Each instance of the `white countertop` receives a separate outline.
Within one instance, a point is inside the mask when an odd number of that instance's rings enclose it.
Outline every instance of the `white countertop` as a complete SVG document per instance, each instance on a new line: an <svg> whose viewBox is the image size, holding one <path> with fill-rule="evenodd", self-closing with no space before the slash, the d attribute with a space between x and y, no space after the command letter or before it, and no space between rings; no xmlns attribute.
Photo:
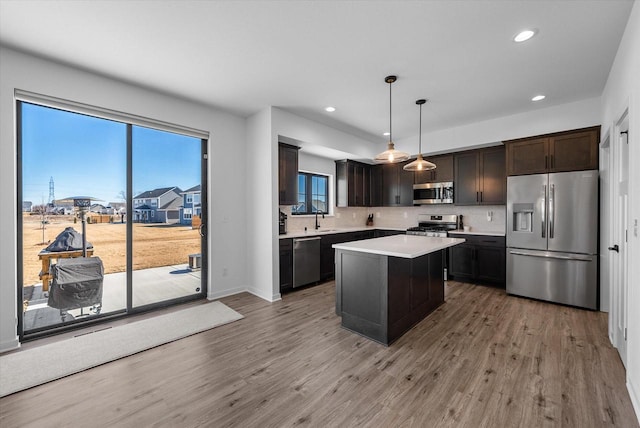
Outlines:
<svg viewBox="0 0 640 428"><path fill-rule="evenodd" d="M471 230L467 231L465 231L461 229L449 231L449 233L461 234L474 235L495 236L506 236L505 232L497 231L485 231L477 230L472 228Z"/></svg>
<svg viewBox="0 0 640 428"><path fill-rule="evenodd" d="M410 235L396 235L359 241L331 245L335 249L346 250L366 253L383 255L404 258L414 258L440 250L465 242L463 238L451 238L429 237Z"/></svg>
<svg viewBox="0 0 640 428"><path fill-rule="evenodd" d="M353 232L372 230L391 230L406 231L406 228L379 227L373 226L363 226L361 227L345 227L325 228L321 228L317 230L311 229L304 231L297 231L289 232L286 234L279 235L279 239L293 238L317 236L332 234L346 233Z"/></svg>

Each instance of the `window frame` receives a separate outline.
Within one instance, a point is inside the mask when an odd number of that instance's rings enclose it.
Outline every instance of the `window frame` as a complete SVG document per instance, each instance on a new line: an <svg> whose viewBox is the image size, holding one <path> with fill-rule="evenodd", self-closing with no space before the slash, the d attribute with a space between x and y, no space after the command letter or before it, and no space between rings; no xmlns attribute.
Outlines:
<svg viewBox="0 0 640 428"><path fill-rule="evenodd" d="M301 174L305 177L305 207L312 207L313 193L313 177L324 178L326 185L325 185L326 211L318 211L318 214L329 214L331 202L330 187L330 176L325 174L303 171L298 171L298 181ZM294 210L296 206L292 206L291 213L294 216L312 216L316 215L316 212L307 210L304 212L298 212ZM298 195L302 192L298 191Z"/></svg>

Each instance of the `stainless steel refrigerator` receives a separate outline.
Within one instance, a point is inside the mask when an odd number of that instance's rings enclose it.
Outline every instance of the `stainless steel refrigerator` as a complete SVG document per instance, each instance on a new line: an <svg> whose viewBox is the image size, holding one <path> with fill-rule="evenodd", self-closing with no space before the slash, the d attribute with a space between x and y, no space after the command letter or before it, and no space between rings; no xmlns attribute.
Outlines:
<svg viewBox="0 0 640 428"><path fill-rule="evenodd" d="M507 266L506 291L511 294L598 310L598 170L542 174L523 176L510 176L507 180Z"/></svg>

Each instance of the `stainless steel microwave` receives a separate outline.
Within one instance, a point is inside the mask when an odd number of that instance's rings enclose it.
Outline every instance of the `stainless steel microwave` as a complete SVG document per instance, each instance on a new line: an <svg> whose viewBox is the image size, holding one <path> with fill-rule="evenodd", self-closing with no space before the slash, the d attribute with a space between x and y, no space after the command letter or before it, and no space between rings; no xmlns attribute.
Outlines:
<svg viewBox="0 0 640 428"><path fill-rule="evenodd" d="M438 204L453 204L454 200L454 187L453 182L437 182L433 183L413 184L413 205Z"/></svg>

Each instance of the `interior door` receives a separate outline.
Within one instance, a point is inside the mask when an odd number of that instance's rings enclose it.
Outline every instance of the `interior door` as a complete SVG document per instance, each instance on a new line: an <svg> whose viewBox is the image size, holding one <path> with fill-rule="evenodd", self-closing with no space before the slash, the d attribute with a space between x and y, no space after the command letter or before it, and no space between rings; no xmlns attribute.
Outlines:
<svg viewBox="0 0 640 428"><path fill-rule="evenodd" d="M613 202L614 212L613 219L614 229L611 235L612 241L609 248L610 256L612 295L613 299L612 306L612 314L614 327L613 336L614 345L618 350L622 361L626 368L627 344L626 336L628 319L628 247L627 242L628 220L628 169L629 165L628 158L629 153L628 146L628 118L626 114L616 128L617 134L613 141L614 146L613 187L614 195Z"/></svg>

